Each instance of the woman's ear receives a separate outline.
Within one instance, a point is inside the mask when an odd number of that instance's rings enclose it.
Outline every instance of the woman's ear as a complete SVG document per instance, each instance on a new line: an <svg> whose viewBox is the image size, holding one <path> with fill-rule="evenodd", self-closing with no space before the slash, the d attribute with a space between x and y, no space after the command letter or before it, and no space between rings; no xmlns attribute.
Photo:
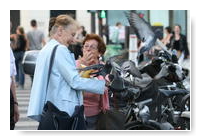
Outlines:
<svg viewBox="0 0 200 140"><path fill-rule="evenodd" d="M57 35L60 36L62 35L63 29L60 25L57 30Z"/></svg>

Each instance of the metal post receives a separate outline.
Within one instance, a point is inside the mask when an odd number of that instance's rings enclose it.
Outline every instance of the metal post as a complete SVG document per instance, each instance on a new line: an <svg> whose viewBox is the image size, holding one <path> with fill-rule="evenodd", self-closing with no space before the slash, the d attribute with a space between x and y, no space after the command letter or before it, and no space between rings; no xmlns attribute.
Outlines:
<svg viewBox="0 0 200 140"><path fill-rule="evenodd" d="M96 27L95 22L95 12L91 12L91 33L95 33L95 25Z"/></svg>

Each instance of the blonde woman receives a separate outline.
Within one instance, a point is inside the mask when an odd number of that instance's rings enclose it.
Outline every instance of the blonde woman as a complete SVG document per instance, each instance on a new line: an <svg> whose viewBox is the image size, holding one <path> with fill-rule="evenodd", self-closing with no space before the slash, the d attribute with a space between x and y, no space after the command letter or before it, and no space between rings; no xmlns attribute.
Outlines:
<svg viewBox="0 0 200 140"><path fill-rule="evenodd" d="M66 116L72 117L78 107L82 106L83 100L82 91L90 92L96 94L103 94L105 89L105 80L98 80L86 78L81 78L76 68L74 56L68 49L69 45L74 42L74 37L76 32L78 28L78 25L75 20L70 17L66 15L61 15L56 18L55 23L52 27L50 33L51 39L45 46L41 51L37 59L36 66L31 94L30 99L28 111L28 116L40 122L38 130L39 129L47 130L52 129L70 129L73 122L69 119L60 121L56 116L52 116L51 114L58 114L54 110L60 113L61 117L66 118ZM50 59L52 51L57 45L57 49L55 53L54 63L51 70L48 87L47 86L47 81ZM76 129L85 129L83 112L77 120L78 121ZM50 111L48 107L46 112L50 112L50 115L42 115L43 107L50 102L55 106Z"/></svg>

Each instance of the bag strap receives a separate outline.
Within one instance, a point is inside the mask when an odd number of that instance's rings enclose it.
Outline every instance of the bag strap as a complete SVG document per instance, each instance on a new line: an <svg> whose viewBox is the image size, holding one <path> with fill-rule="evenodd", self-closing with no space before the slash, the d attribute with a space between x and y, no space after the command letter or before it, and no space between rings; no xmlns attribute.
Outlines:
<svg viewBox="0 0 200 140"><path fill-rule="evenodd" d="M45 99L46 101L48 87L49 83L50 76L52 68L54 61L55 55L58 45L56 45L53 49L52 53L51 54L50 61L48 74L47 81L46 92ZM80 106L80 102L79 97L77 93L76 91L76 93L78 100Z"/></svg>
<svg viewBox="0 0 200 140"><path fill-rule="evenodd" d="M49 82L51 72L54 60L56 50L57 50L58 45L56 45L53 49L53 50L51 54L50 61L48 74L47 81L46 91L45 100L46 100L47 93Z"/></svg>

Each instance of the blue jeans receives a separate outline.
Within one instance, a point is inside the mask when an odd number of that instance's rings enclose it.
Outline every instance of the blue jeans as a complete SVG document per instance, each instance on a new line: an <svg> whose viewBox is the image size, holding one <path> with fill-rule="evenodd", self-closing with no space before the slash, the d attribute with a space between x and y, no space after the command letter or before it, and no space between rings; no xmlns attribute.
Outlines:
<svg viewBox="0 0 200 140"><path fill-rule="evenodd" d="M23 88L24 84L24 80L25 82L24 77L24 73L22 64L22 60L24 55L24 52L22 51L18 51L20 52L14 52L15 60L16 69L17 73L16 78L16 82L18 82L20 86L22 86Z"/></svg>

